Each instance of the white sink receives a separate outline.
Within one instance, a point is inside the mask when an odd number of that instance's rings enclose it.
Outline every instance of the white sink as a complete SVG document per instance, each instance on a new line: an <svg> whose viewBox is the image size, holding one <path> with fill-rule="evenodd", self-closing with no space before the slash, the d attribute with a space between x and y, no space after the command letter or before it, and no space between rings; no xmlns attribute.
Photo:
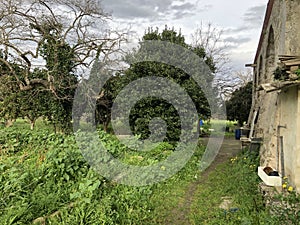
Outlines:
<svg viewBox="0 0 300 225"><path fill-rule="evenodd" d="M282 184L282 179L280 173L279 176L269 176L265 173L263 169L265 168L263 167L258 167L258 175L263 181L266 185L271 186L281 186Z"/></svg>

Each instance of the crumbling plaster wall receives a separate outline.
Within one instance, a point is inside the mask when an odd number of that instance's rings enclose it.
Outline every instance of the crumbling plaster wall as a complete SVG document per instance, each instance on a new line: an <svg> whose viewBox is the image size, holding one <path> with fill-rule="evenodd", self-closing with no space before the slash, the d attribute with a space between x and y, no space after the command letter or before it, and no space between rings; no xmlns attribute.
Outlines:
<svg viewBox="0 0 300 225"><path fill-rule="evenodd" d="M299 87L295 87L284 90L280 93L280 120L278 125L286 126L287 127L280 130L280 134L283 138L283 142L284 162L284 168L285 174L296 188L297 192L300 193L300 123L300 91ZM286 4L286 14L285 37L285 49L284 53L287 55L300 55L300 0L285 0Z"/></svg>
<svg viewBox="0 0 300 225"><path fill-rule="evenodd" d="M280 165L279 144L279 137L283 136L284 147L283 147L285 156L284 161L286 175L290 177L292 182L297 186L297 190L300 191L300 135L296 134L300 132L300 94L297 87L287 90L268 93L264 91L254 91L255 100L253 106L252 111L259 110L256 126L255 124L255 137L259 137L263 138L263 143L261 147L261 166L270 166L281 171ZM258 88L260 84L274 82L273 73L276 68L279 61L279 55L300 55L300 0L275 0L272 10L270 18L267 25L263 31L263 37L261 47L257 53L254 71L256 83L254 88ZM278 127L286 125L287 129L280 128Z"/></svg>
<svg viewBox="0 0 300 225"><path fill-rule="evenodd" d="M286 36L285 43L285 53L288 54L295 55L296 53L300 54L300 42L299 44L300 36L300 1L298 0L284 0L284 2L288 2L286 4L286 29L285 27Z"/></svg>
<svg viewBox="0 0 300 225"><path fill-rule="evenodd" d="M255 70L257 84L256 88L261 84L271 82L273 81L273 72L277 65L278 60L278 55L284 54L285 50L285 46L286 8L286 1L276 1L274 3L272 13L266 29L262 31L264 34L260 51L258 53ZM278 93L266 93L263 91L257 91L255 100L256 110L259 110L257 122L255 129L255 136L263 139L263 143L261 147L261 166L270 166L276 169L277 161L277 140L276 136L277 130L277 125L279 121L278 102ZM272 52L273 56L272 63L269 59L268 53ZM269 46L271 42L274 42L273 46ZM273 47L272 51L268 50Z"/></svg>
<svg viewBox="0 0 300 225"><path fill-rule="evenodd" d="M278 149L280 157L279 170L282 174L283 172L281 165L281 159L284 163L284 174L282 175L289 177L293 184L297 186L300 191L300 179L299 175L300 167L300 147L299 149L300 135L297 131L299 130L300 110L300 98L299 94L300 90L296 87L292 87L284 90L283 89L280 95L280 123L278 129Z"/></svg>

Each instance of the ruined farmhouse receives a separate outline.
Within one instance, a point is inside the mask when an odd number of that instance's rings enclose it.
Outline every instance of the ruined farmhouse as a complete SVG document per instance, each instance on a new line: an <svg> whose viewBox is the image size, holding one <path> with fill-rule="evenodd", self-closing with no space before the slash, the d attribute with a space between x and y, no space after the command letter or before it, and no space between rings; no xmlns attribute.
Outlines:
<svg viewBox="0 0 300 225"><path fill-rule="evenodd" d="M278 171L283 176L288 177L290 182L296 187L297 192L300 192L300 78L299 70L300 62L300 0L269 0L261 34L255 58L253 63L246 65L253 67L254 72L253 85L253 103L248 123L251 128L250 137L261 140L260 157L261 155L261 166L268 166L273 168Z"/></svg>

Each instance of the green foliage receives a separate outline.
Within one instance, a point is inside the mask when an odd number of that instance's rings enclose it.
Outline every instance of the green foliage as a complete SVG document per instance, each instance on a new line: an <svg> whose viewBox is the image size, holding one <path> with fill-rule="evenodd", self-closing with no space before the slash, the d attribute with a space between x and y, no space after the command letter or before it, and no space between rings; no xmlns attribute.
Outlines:
<svg viewBox="0 0 300 225"><path fill-rule="evenodd" d="M77 79L74 73L75 63L75 54L73 48L68 44L62 41L60 37L60 33L58 29L54 29L49 26L49 33L47 34L41 49L41 53L42 57L46 60L46 67L52 78L53 85L56 89L55 92L56 96L49 101L47 117L58 129L65 131L70 131L72 126L71 124L72 116L72 110L73 98L77 85Z"/></svg>
<svg viewBox="0 0 300 225"><path fill-rule="evenodd" d="M300 79L300 68L298 68L295 72L295 73Z"/></svg>
<svg viewBox="0 0 300 225"><path fill-rule="evenodd" d="M44 24L45 28L43 32L35 26L36 31L41 33L44 38L39 50L46 63L46 69L40 69L38 68L33 71L27 71L13 62L4 63L0 60L0 78L1 82L0 89L0 106L1 104L0 118L9 119L15 119L19 117L27 117L33 125L38 117L44 116L55 126L56 130L67 132L71 130L71 125L72 101L78 81L74 73L75 63L75 54L71 46L61 40L60 31L50 25ZM18 82L26 83L26 79L35 80L47 80L50 84L50 90L40 85L34 85L30 90L21 90L19 86ZM13 75L10 69L10 66L14 71ZM0 57L4 57L1 51Z"/></svg>
<svg viewBox="0 0 300 225"><path fill-rule="evenodd" d="M70 135L56 134L46 129L42 129L38 131L30 131L20 123L19 127L4 128L0 130L0 220L2 225L13 224L31 224L36 218L42 218L46 224L94 224L155 224L161 211L156 209L163 206L162 197L169 198L165 206L170 208L177 201L173 195L167 196L175 186L182 187L189 181L195 179L199 159L204 149L200 148L185 168L168 181L150 186L140 187L131 187L117 184L107 180L91 169L82 156L76 144L74 137ZM139 152L130 150L120 143L115 137L99 130L99 136L104 144L113 155L126 163L134 165L150 165L166 158L173 150L173 146L168 143L162 143L156 148L148 152ZM57 216L52 216L53 212Z"/></svg>
<svg viewBox="0 0 300 225"><path fill-rule="evenodd" d="M56 135L47 131L34 132L17 129L6 129L0 132L0 146L2 158L1 163L1 169L0 184L1 188L0 201L0 213L1 221L8 221L9 215L20 215L15 220L16 224L24 223L26 224L31 223L34 219L51 213L70 201L69 193L72 186L73 186L88 173L88 166L76 146L73 137L68 137L61 135Z"/></svg>
<svg viewBox="0 0 300 225"><path fill-rule="evenodd" d="M141 187L131 187L118 184L108 180L101 176L89 167L76 145L75 138L70 135L56 134L46 129L42 129L38 132L29 130L22 126L0 129L0 220L2 225L13 224L31 224L35 219L43 217L46 224L94 224L166 224L172 210L180 204L190 183L197 180L199 175L199 161L206 147L199 145L191 159L183 169L166 181L149 186ZM208 176L203 183L199 182L189 216L190 224L281 224L288 221L293 224L297 224L298 216L299 196L292 192L287 195L277 197L288 207L272 208L273 215L264 206L264 202L257 186L260 181L256 169L259 164L259 159L255 153L244 152L219 167ZM163 160L171 154L174 147L166 141L150 151L134 151L119 143L115 137L99 130L99 137L113 155L128 164L141 166L150 165ZM222 197L230 197L232 201L232 208L237 210L225 210L218 208L222 201ZM51 215L56 212L56 216Z"/></svg>
<svg viewBox="0 0 300 225"><path fill-rule="evenodd" d="M14 69L15 71L16 76L20 78L20 80L23 76L24 70L23 70L17 65L13 63L10 63L9 66L5 64L0 59L0 118L2 118L6 120L11 119L15 119L20 116L22 112L21 111L20 105L22 102L22 93L20 93L18 85L16 83L16 78L13 76L11 76L11 72L9 68L10 67ZM1 50L0 51L0 58L4 57Z"/></svg>
<svg viewBox="0 0 300 225"><path fill-rule="evenodd" d="M190 219L191 224L266 224L272 224L276 225L285 224L298 224L299 220L300 199L298 194L291 189L283 191L283 193L264 199L261 192L259 190L258 185L261 181L257 175L257 166L259 166L259 158L256 153L246 151L237 156L232 158L230 162L221 166L209 176L207 182L199 186L196 195L196 200L193 204ZM224 199L229 199L231 203L229 204L228 209L222 209L220 206ZM266 201L269 203L267 207L265 205ZM284 188L288 189L288 185Z"/></svg>
<svg viewBox="0 0 300 225"><path fill-rule="evenodd" d="M124 76L120 78L122 85L120 86L120 90L130 83L140 78L153 76L166 78L180 85L191 98L199 114L203 118L208 118L210 115L210 110L208 102L202 90L196 82L187 74L179 68L159 62L154 62L144 61L132 64L131 64L129 69L125 71ZM161 117L166 122L168 130L166 136L167 136L165 141L177 141L181 131L181 122L178 113L174 107L164 100L153 97L149 97L139 101L131 111L129 123L134 134L140 134L143 139L148 138L150 134L149 127L149 122L156 117ZM205 54L205 49L200 46L193 48L186 44L184 37L173 29L166 28L161 33L157 30L149 29L147 33L143 36L140 49L128 56L128 61L136 56L147 47L144 42L151 40L156 40L167 41L184 47L192 51L207 63L213 73L216 69L212 57ZM203 77L207 82L207 86L212 86L213 74L211 74L207 77ZM146 49L147 52L153 52L154 50L157 56L162 49ZM188 110L189 105L185 102L181 102L181 107ZM176 97L176 91L173 92L174 99L180 99Z"/></svg>
<svg viewBox="0 0 300 225"><path fill-rule="evenodd" d="M237 120L240 125L242 126L244 122L247 122L249 114L251 109L252 101L252 82L250 82L245 86L240 88L233 92L231 97L226 103L227 119L233 121Z"/></svg>
<svg viewBox="0 0 300 225"><path fill-rule="evenodd" d="M130 119L130 123L131 127L135 134L139 134L143 138L145 139L149 137L151 133L149 127L150 120L156 117L159 117L165 121L167 125L166 141L179 141L180 131L181 127L180 126L180 118L177 112L173 106L165 101L157 98L153 98L149 97L149 98L139 101L131 111Z"/></svg>
<svg viewBox="0 0 300 225"><path fill-rule="evenodd" d="M116 73L115 75L111 76L100 91L102 95L102 97L98 98L96 102L96 109L95 118L97 125L100 124L102 125L104 130L107 131L111 120L111 110L113 103L114 100L117 95L120 88L122 82L122 78L120 74L121 73ZM103 65L98 59L94 63L90 73L90 83L92 79L98 78L105 79L105 76L109 76L111 74L105 74L102 69ZM95 81L95 83L99 83L99 81Z"/></svg>
<svg viewBox="0 0 300 225"><path fill-rule="evenodd" d="M187 74L179 68L161 63L155 62L150 62L146 60L138 63L131 64L129 69L122 74L116 74L108 80L100 92L103 96L97 100L96 115L96 122L107 131L111 118L111 108L115 99L124 87L137 79L149 76L155 76L165 78L180 85L191 98L201 118L208 118L210 115L210 108L207 100L202 90L196 82ZM161 117L166 123L168 128L165 141L177 142L181 131L181 121L175 108L164 100L154 97L150 97L140 100L132 109L130 115L130 126L133 133L141 136L142 140L148 138L150 134L149 123L154 117ZM161 49L152 49L145 45L145 41L157 40L170 42L186 48L190 50L200 57L210 68L212 73L203 78L206 82L208 87L212 85L213 75L216 69L212 56L208 55L203 46L192 47L187 44L183 35L177 32L173 29L166 27L162 32L149 28L142 38L140 48L127 56L125 60L129 62L137 57L141 52L145 51L157 55ZM103 65L96 61L93 66L91 74L97 77L100 70ZM188 104L181 102L181 107L188 109ZM118 124L119 131L122 132L122 124ZM177 100L175 91L172 95ZM125 100L130 102L130 99ZM127 134L125 132L121 134Z"/></svg>

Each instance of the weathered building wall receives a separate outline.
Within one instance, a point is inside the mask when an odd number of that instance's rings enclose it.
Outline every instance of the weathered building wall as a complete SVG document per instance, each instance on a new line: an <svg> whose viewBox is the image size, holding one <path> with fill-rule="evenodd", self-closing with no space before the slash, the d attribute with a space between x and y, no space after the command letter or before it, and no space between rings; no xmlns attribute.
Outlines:
<svg viewBox="0 0 300 225"><path fill-rule="evenodd" d="M285 48L286 34L285 30L286 22L286 2L276 0L274 3L268 24L266 24L261 43L261 47L257 53L255 65L256 83L255 89L257 89L261 84L271 82L273 81L273 73L276 68L278 60L278 55L285 54ZM275 168L277 161L277 140L276 136L277 132L278 116L278 93L266 93L263 91L257 91L256 96L256 105L255 109L259 111L258 115L257 124L255 128L255 136L263 138L263 143L261 147L261 164L270 166Z"/></svg>
<svg viewBox="0 0 300 225"><path fill-rule="evenodd" d="M295 171L294 173L287 176L293 176L292 180L296 186L297 192L300 193L300 175L299 177L300 171L300 87L298 87L298 95L297 104L298 106L297 111L297 115L294 116L298 119L295 121L297 125L297 130L292 132L294 133L290 135L292 135L296 136L295 149L294 153L295 155L295 161L294 168L295 166Z"/></svg>
<svg viewBox="0 0 300 225"><path fill-rule="evenodd" d="M285 47L286 54L291 54L300 53L300 42L299 44L300 36L300 8L300 1L298 0L286 0L282 2L287 2L286 5L286 26L285 30L287 38L286 39Z"/></svg>
<svg viewBox="0 0 300 225"><path fill-rule="evenodd" d="M296 186L298 191L300 191L300 175L299 177L300 169L300 133L297 131L300 131L300 90L298 87L295 87L284 90L280 95L280 122L278 132L278 146L279 156L283 150L284 155L279 158L284 161L284 175L290 178L290 179ZM279 167L279 171L283 171L280 165ZM282 143L280 142L282 137Z"/></svg>
<svg viewBox="0 0 300 225"><path fill-rule="evenodd" d="M280 55L300 55L300 0L270 0L267 11L260 41L254 63L254 101L249 121L253 120L254 111L258 111L258 116L256 120L254 136L263 138L263 142L260 153L261 157L261 166L270 166L281 171L280 164L280 151L282 146L284 153L284 162L286 175L291 178L291 182L297 186L297 189L300 193L300 134L300 113L300 95L297 87L268 93L263 90L257 90L263 84L274 82L274 71L278 65ZM280 136L283 136L283 147L280 143ZM286 129L279 126L287 125Z"/></svg>

